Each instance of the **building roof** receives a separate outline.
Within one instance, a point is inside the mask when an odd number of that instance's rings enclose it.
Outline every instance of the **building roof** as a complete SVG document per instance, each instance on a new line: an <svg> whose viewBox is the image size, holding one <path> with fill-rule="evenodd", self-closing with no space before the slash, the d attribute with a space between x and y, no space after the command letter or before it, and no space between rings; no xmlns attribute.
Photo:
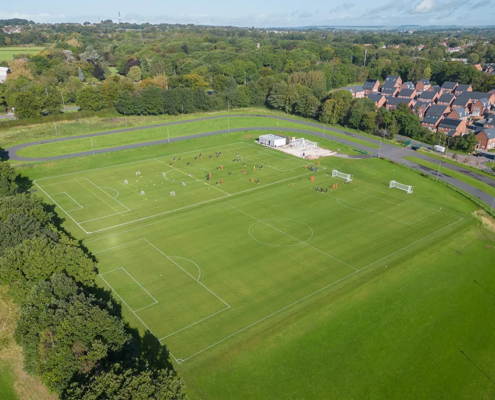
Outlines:
<svg viewBox="0 0 495 400"><path fill-rule="evenodd" d="M460 107L458 108L456 108L452 111L455 111L459 118L467 118L469 116L469 112L464 108Z"/></svg>
<svg viewBox="0 0 495 400"><path fill-rule="evenodd" d="M486 128L479 132L478 134L482 132L486 132L485 133L488 139L495 139L495 128Z"/></svg>
<svg viewBox="0 0 495 400"><path fill-rule="evenodd" d="M429 115L426 115L422 122L425 123L431 124L435 125L442 117L441 115L433 115L427 114Z"/></svg>
<svg viewBox="0 0 495 400"><path fill-rule="evenodd" d="M421 79L420 81L425 85L430 85L430 83L429 79Z"/></svg>
<svg viewBox="0 0 495 400"><path fill-rule="evenodd" d="M378 81L379 84L378 80L374 79L368 79L363 85L363 89L367 90L371 90L374 89L375 86Z"/></svg>
<svg viewBox="0 0 495 400"><path fill-rule="evenodd" d="M417 97L420 99L424 99L433 101L436 95L436 93L431 91L425 91L420 95Z"/></svg>
<svg viewBox="0 0 495 400"><path fill-rule="evenodd" d="M439 127L454 129L458 127L463 121L459 119L451 118L445 118L440 122Z"/></svg>
<svg viewBox="0 0 495 400"><path fill-rule="evenodd" d="M6 74L11 70L8 67L0 67L0 74Z"/></svg>
<svg viewBox="0 0 495 400"><path fill-rule="evenodd" d="M450 104L453 99L454 99L454 95L450 93L445 93L444 95L443 93L437 101L437 103L446 103Z"/></svg>
<svg viewBox="0 0 495 400"><path fill-rule="evenodd" d="M451 90L455 89L457 87L458 83L456 82L451 82L447 81L449 82L444 82L442 85L442 89Z"/></svg>
<svg viewBox="0 0 495 400"><path fill-rule="evenodd" d="M449 131L446 135L449 137L454 137L457 133L458 132L454 129L453 129Z"/></svg>
<svg viewBox="0 0 495 400"><path fill-rule="evenodd" d="M438 105L432 104L434 105L431 105L427 112L428 115L434 115L432 114L438 115L442 115L448 112L448 106L442 105Z"/></svg>
<svg viewBox="0 0 495 400"><path fill-rule="evenodd" d="M378 103L384 96L379 93L373 92L368 95L368 99L372 100L373 102Z"/></svg>
<svg viewBox="0 0 495 400"><path fill-rule="evenodd" d="M414 87L413 89L404 89L400 90L398 96L405 96L410 98L413 95L415 91Z"/></svg>
<svg viewBox="0 0 495 400"><path fill-rule="evenodd" d="M456 92L460 91L461 92L467 91L467 90L472 87L471 86L470 84L459 84L456 89Z"/></svg>
<svg viewBox="0 0 495 400"><path fill-rule="evenodd" d="M485 124L495 124L495 114L489 114L486 118Z"/></svg>
<svg viewBox="0 0 495 400"><path fill-rule="evenodd" d="M414 106L414 108L416 111L419 107L424 106L426 108L430 107L431 103L427 102L417 101Z"/></svg>
<svg viewBox="0 0 495 400"><path fill-rule="evenodd" d="M411 82L410 81L403 83L403 87L407 88L408 89L415 89L415 85Z"/></svg>
<svg viewBox="0 0 495 400"><path fill-rule="evenodd" d="M479 92L471 91L473 92L467 91L464 92L458 95L458 98L479 99L486 99L490 98L493 94L489 93Z"/></svg>
<svg viewBox="0 0 495 400"><path fill-rule="evenodd" d="M405 98L391 97L387 99L387 105L392 105L396 106L401 103L408 104L413 100L409 98L403 99Z"/></svg>
<svg viewBox="0 0 495 400"><path fill-rule="evenodd" d="M397 90L398 89L394 86L390 86L392 87L383 87L382 89L382 93L389 94L394 94Z"/></svg>
<svg viewBox="0 0 495 400"><path fill-rule="evenodd" d="M487 98L482 98L484 99L480 99L478 100L482 103L483 107L490 107L490 103Z"/></svg>
<svg viewBox="0 0 495 400"><path fill-rule="evenodd" d="M281 136L273 134L266 134L264 135L260 135L260 139L262 138L272 140L287 139L283 136Z"/></svg>
<svg viewBox="0 0 495 400"><path fill-rule="evenodd" d="M441 92L440 91L442 88L438 85L433 85L432 87L431 85L430 91L434 92L435 93Z"/></svg>
<svg viewBox="0 0 495 400"><path fill-rule="evenodd" d="M346 90L352 92L350 93L354 93L363 92L364 91L363 86L355 85L351 86L345 87L341 90Z"/></svg>
<svg viewBox="0 0 495 400"><path fill-rule="evenodd" d="M395 83L399 80L400 76L398 76L390 75L386 77L385 82L391 82L391 81Z"/></svg>
<svg viewBox="0 0 495 400"><path fill-rule="evenodd" d="M468 106L471 101L471 99L467 97L465 98L461 98L457 97L454 101L452 105L454 107L460 107L464 108Z"/></svg>

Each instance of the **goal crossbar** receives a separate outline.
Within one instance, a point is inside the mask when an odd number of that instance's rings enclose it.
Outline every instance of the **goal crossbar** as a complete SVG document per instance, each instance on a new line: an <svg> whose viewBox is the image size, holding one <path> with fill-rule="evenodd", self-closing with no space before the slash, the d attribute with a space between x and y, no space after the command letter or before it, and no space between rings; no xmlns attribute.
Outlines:
<svg viewBox="0 0 495 400"><path fill-rule="evenodd" d="M394 180L393 179L390 183L389 188L396 188L405 191L409 194L413 193L414 187L415 186L406 185L398 182Z"/></svg>
<svg viewBox="0 0 495 400"><path fill-rule="evenodd" d="M334 169L333 171L332 169L332 177L339 177L346 180L346 182L351 182L353 178L353 175L351 174L346 174Z"/></svg>

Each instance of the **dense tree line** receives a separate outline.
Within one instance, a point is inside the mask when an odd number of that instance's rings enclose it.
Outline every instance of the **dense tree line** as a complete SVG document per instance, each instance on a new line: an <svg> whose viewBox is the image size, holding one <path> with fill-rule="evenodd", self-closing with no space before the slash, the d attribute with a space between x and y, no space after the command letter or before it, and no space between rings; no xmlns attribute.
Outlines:
<svg viewBox="0 0 495 400"><path fill-rule="evenodd" d="M49 389L59 395L61 399L127 399L131 398L154 399L185 399L184 383L170 370L165 349L156 342L156 350L151 358L145 354L144 344L132 332L124 322L120 313L120 306L112 301L109 293L103 293L96 286L95 280L97 269L96 261L81 244L60 228L60 221L52 207L46 204L29 190L29 182L21 178L8 163L0 162L0 283L8 288L8 293L21 308L14 336L17 342L24 349L24 364L26 372L38 376Z"/></svg>

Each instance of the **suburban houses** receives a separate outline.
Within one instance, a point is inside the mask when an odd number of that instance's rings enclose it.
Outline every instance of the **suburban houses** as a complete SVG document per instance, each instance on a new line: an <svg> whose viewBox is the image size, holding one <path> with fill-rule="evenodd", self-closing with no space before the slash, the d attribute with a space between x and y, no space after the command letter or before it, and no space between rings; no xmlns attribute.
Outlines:
<svg viewBox="0 0 495 400"><path fill-rule="evenodd" d="M495 89L488 92L475 92L470 84L460 84L456 82L445 82L440 86L431 84L428 79L422 79L415 83L411 82L403 82L400 76L391 75L386 77L382 85L377 79L368 79L362 86L356 85L344 88L350 92L354 98L368 98L374 102L376 108L384 107L390 110L397 108L400 104L404 104L412 110L419 118L422 126L434 131L440 132L450 137L459 136L474 132L478 141L477 149L488 150L495 148Z"/></svg>

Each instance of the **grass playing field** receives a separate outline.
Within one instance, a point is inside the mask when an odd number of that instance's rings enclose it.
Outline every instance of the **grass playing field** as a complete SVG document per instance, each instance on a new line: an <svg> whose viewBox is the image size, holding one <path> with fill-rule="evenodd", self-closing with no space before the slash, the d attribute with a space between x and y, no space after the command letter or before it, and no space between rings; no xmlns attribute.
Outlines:
<svg viewBox="0 0 495 400"><path fill-rule="evenodd" d="M0 61L6 61L8 62L13 60L14 59L14 55L19 54L35 54L43 50L45 48L41 47L2 47L4 48L0 48Z"/></svg>
<svg viewBox="0 0 495 400"><path fill-rule="evenodd" d="M150 331L169 349L194 398L450 398L475 386L476 398L487 398L495 393L486 377L465 360L459 350L466 350L489 372L495 372L486 355L494 352L493 335L488 334L495 324L486 320L494 299L473 285L474 278L493 291L495 283L489 276L495 253L470 213L476 207L461 195L397 165L376 159L325 158L319 165L254 144L252 138L241 133L29 167L25 172L35 180L35 188L57 206L68 230L81 239L99 260L99 282L123 304L123 313L132 326ZM413 195L387 186L392 179L415 186ZM332 176L333 168L354 175L351 184ZM476 253L476 266L470 263Z"/></svg>

